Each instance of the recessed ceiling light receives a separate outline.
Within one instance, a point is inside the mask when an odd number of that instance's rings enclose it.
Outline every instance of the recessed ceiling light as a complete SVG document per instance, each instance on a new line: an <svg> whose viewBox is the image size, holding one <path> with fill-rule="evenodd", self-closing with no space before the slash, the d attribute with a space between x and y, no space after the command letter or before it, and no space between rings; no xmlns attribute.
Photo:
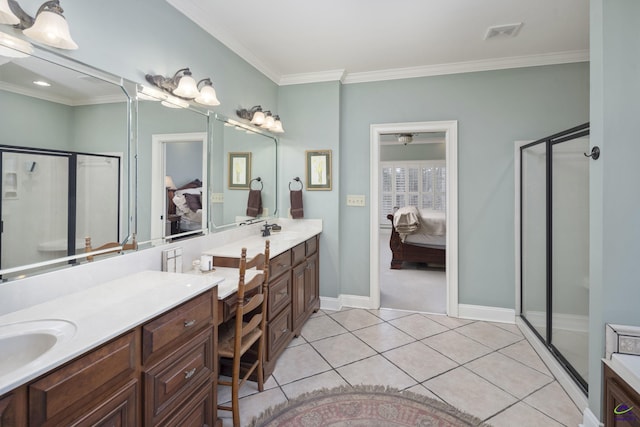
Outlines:
<svg viewBox="0 0 640 427"><path fill-rule="evenodd" d="M50 87L51 85L51 84L45 81L41 80L40 80L33 81L34 84L39 86L46 87Z"/></svg>
<svg viewBox="0 0 640 427"><path fill-rule="evenodd" d="M523 22L518 23L489 27L485 35L484 39L487 40L497 38L506 38L513 37L517 36L519 32L523 25Z"/></svg>

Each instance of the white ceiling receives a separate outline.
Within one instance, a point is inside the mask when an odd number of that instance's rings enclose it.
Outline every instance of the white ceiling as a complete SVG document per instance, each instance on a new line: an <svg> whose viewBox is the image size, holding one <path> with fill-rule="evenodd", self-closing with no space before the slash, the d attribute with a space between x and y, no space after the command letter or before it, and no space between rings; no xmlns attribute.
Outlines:
<svg viewBox="0 0 640 427"><path fill-rule="evenodd" d="M240 1L218 0L166 0L173 6L278 84L290 84L341 79L345 83L572 62L588 61L589 25L589 0L324 0L320 1L288 0L244 0ZM488 40L484 39L489 27L517 23L524 24L515 38L499 37Z"/></svg>

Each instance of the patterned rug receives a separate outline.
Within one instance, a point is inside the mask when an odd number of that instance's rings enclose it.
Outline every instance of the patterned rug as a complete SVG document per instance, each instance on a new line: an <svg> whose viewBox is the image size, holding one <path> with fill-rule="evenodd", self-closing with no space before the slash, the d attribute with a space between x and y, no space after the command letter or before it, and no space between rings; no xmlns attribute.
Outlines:
<svg viewBox="0 0 640 427"><path fill-rule="evenodd" d="M486 426L482 421L447 404L413 393L380 386L357 386L318 390L269 409L251 422L250 427L328 427L348 426L352 427L427 426L449 427L458 426Z"/></svg>

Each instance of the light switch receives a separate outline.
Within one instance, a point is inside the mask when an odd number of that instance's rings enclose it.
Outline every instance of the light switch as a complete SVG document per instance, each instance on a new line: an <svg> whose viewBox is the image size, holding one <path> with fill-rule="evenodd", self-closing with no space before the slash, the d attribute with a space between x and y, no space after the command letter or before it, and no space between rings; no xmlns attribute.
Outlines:
<svg viewBox="0 0 640 427"><path fill-rule="evenodd" d="M210 198L211 203L223 203L224 201L224 193L211 193Z"/></svg>
<svg viewBox="0 0 640 427"><path fill-rule="evenodd" d="M365 196L363 195L347 195L347 206L356 206L363 207L366 205L365 202Z"/></svg>

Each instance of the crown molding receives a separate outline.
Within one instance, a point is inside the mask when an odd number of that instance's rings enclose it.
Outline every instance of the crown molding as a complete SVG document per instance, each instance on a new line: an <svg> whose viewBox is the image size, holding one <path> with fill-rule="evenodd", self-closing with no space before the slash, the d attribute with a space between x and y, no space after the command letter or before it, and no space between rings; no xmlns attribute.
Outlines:
<svg viewBox="0 0 640 427"><path fill-rule="evenodd" d="M294 85L298 84L315 83L333 81L343 81L346 74L346 70L342 69L331 70L320 72L309 73L291 74L282 76L279 81L279 86Z"/></svg>
<svg viewBox="0 0 640 427"><path fill-rule="evenodd" d="M191 1L184 1L166 0L169 4L199 26L213 37L272 81L277 84L281 80L281 75L269 67L248 49L220 27L206 20L207 14L198 6ZM175 4L179 2L179 7Z"/></svg>
<svg viewBox="0 0 640 427"><path fill-rule="evenodd" d="M577 51L561 52L545 54L499 58L487 60L471 61L417 67L413 67L347 74L343 81L344 84L371 82L443 75L517 68L551 65L589 61L589 50L584 50Z"/></svg>

